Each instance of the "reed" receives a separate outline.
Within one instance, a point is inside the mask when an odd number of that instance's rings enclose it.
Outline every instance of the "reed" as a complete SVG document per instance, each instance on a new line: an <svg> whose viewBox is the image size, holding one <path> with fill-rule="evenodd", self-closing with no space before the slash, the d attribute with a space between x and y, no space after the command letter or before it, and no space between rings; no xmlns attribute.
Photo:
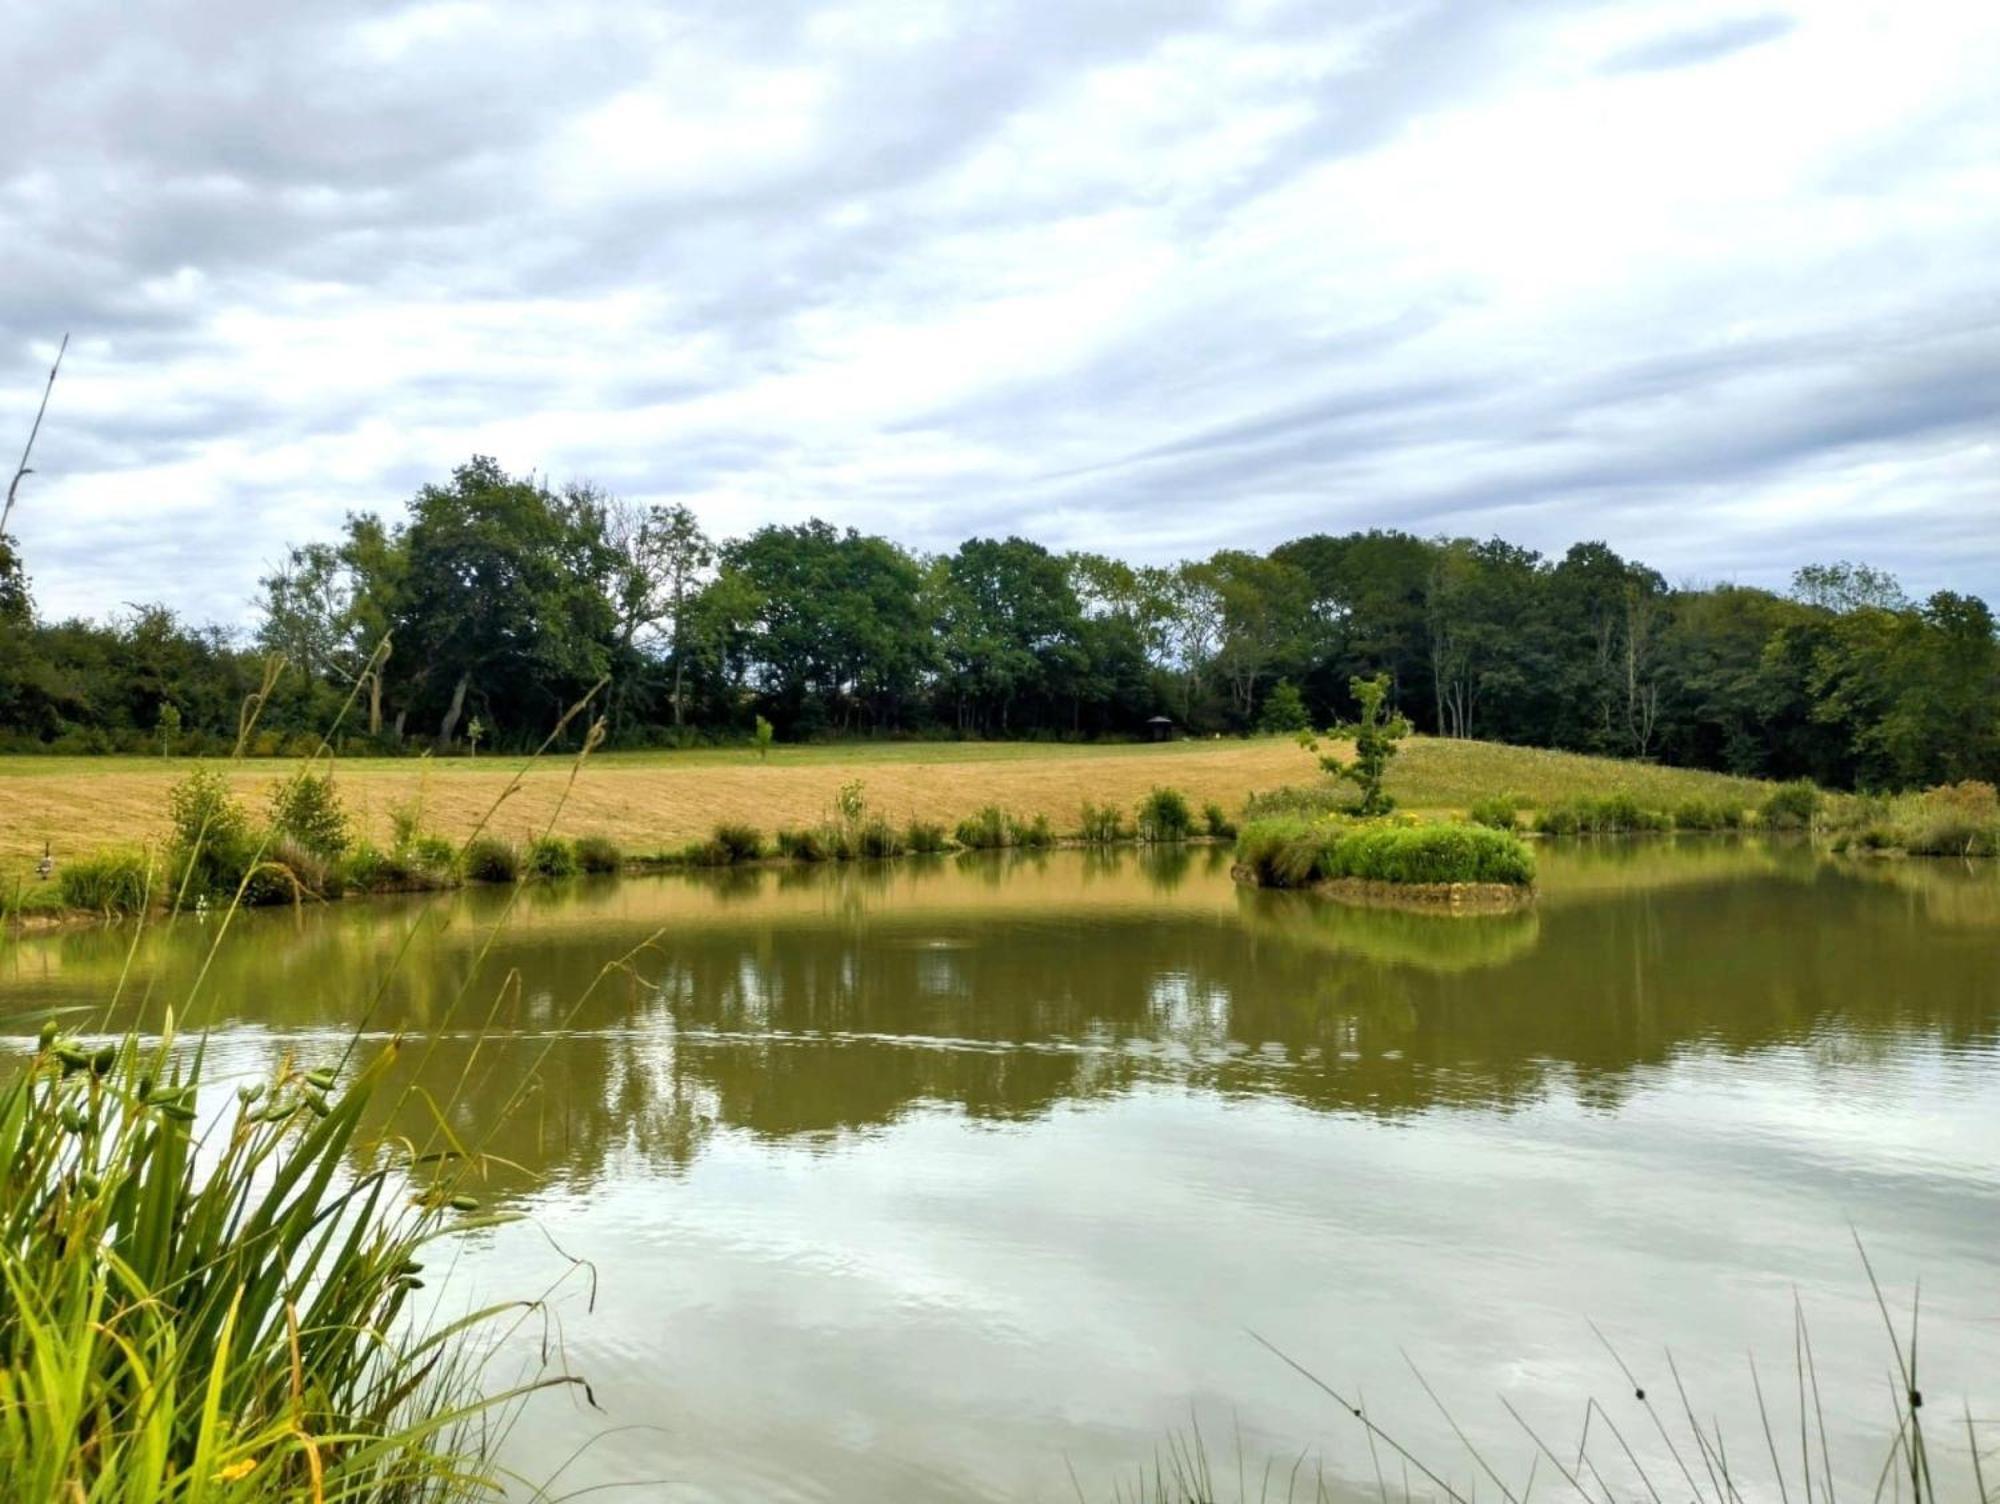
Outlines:
<svg viewBox="0 0 2000 1504"><path fill-rule="evenodd" d="M1154 843L1186 841L1194 832L1194 815L1185 796L1175 789L1156 786L1139 805L1136 818L1137 833L1141 840Z"/></svg>

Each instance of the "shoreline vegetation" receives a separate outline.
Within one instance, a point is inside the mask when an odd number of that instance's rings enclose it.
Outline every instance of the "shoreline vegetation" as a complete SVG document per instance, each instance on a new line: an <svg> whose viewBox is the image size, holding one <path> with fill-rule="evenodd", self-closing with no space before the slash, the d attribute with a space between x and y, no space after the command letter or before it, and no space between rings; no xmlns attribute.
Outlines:
<svg viewBox="0 0 2000 1504"><path fill-rule="evenodd" d="M1344 776L1268 789L1241 802L1241 823L1215 798L1199 801L1159 783L1129 804L1083 797L1068 816L989 801L956 820L891 816L871 801L863 778L842 781L820 818L764 828L745 818L718 819L704 837L638 851L603 832L531 835L517 841L482 827L460 842L436 830L427 814L427 779L410 800L392 804L383 838L372 838L344 804L345 769L322 763L268 784L261 823L238 796L240 764L196 764L166 789L167 833L157 844L116 846L62 859L45 881L19 872L0 891L0 919L15 930L60 927L152 911L201 910L237 895L250 907L489 884L767 863L849 862L946 853L1234 840L1240 878L1260 886L1315 889L1335 898L1465 912L1515 907L1533 893L1533 858L1525 842L1548 837L1777 830L1807 835L1832 853L1860 857L1991 857L2000 853L2000 799L1991 785L1967 782L1900 796L1831 795L1804 781L1772 786L1691 773L1678 788L1658 768L1520 749L1417 742L1397 751L1427 754L1420 776L1399 781L1420 799L1451 789L1452 762L1564 761L1585 778L1545 778L1531 794L1484 794L1463 805L1364 818ZM1187 766L1209 755L1234 772L1229 745L1196 744L1176 761L1141 759L1136 770ZM1607 785L1622 772L1641 788L1558 794L1556 789ZM1135 770L1118 768L1113 787Z"/></svg>

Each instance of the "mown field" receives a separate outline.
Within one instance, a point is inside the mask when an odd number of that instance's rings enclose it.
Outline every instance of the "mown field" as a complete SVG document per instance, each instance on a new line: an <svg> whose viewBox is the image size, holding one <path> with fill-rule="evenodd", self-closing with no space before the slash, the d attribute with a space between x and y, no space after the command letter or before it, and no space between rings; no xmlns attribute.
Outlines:
<svg viewBox="0 0 2000 1504"><path fill-rule="evenodd" d="M953 824L986 803L1026 815L1045 813L1060 832L1072 830L1084 800L1130 808L1156 785L1178 788L1197 805L1214 801L1235 814L1250 793L1321 777L1313 759L1287 737L1146 745L1073 745L1026 743L868 743L774 748L766 761L749 749L599 754L588 761L555 825L559 834L610 834L634 855L680 847L727 819L769 831L826 817L842 784L859 778L871 807L898 821L914 816ZM51 845L58 860L115 846L156 842L164 830L167 790L191 765L187 760L127 757L67 758L0 757L0 877L19 876ZM1404 808L1455 813L1486 794L1512 793L1534 807L1571 796L1629 791L1647 804L1666 805L1697 794L1759 800L1763 785L1718 775L1491 744L1414 738L1403 746L1389 783ZM421 800L425 825L456 840L471 831L522 768L520 759L347 759L336 766L341 794L367 836L384 839L393 807ZM494 812L489 828L514 838L547 825L570 780L571 760L552 756L528 768L519 789ZM291 765L278 759L226 765L239 797L257 809Z"/></svg>

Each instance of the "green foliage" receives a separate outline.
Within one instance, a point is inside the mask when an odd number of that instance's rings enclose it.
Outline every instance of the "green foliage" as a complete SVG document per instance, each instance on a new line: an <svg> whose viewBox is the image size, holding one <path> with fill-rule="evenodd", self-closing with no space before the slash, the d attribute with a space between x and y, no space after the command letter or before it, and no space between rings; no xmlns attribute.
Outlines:
<svg viewBox="0 0 2000 1504"><path fill-rule="evenodd" d="M1672 818L1667 812L1643 806L1629 793L1620 792L1598 797L1581 797L1564 801L1539 812L1535 827L1543 833L1553 835L1590 834L1621 834L1665 831L1672 827Z"/></svg>
<svg viewBox="0 0 2000 1504"><path fill-rule="evenodd" d="M315 774L307 769L274 784L271 791L271 828L274 835L288 839L299 847L325 859L338 858L348 847L352 838L351 824L338 796L331 774Z"/></svg>
<svg viewBox="0 0 2000 1504"><path fill-rule="evenodd" d="M1818 788L1809 780L1795 780L1774 790L1764 803L1760 811L1761 822L1771 829L1792 830L1810 829L1821 807L1822 796Z"/></svg>
<svg viewBox="0 0 2000 1504"><path fill-rule="evenodd" d="M1319 753L1320 767L1332 777L1353 782L1362 792L1357 812L1364 816L1384 815L1394 807L1394 801L1383 788L1388 766L1396 753L1396 743L1410 733L1410 724L1404 716L1386 713L1384 706L1392 682L1386 674L1369 678L1353 678L1348 686L1360 709L1357 719L1328 731L1327 737L1352 740L1356 750L1351 761L1329 752ZM1318 741L1307 732L1301 734L1302 745L1317 752Z"/></svg>
<svg viewBox="0 0 2000 1504"><path fill-rule="evenodd" d="M157 715L156 726L160 742L162 757L170 757L182 731L182 718L178 707L169 701L163 702Z"/></svg>
<svg viewBox="0 0 2000 1504"><path fill-rule="evenodd" d="M905 827L903 838L907 850L914 854L935 854L945 851L950 844L948 832L942 824L912 818Z"/></svg>
<svg viewBox="0 0 2000 1504"><path fill-rule="evenodd" d="M814 863L829 859L828 844L821 830L813 828L799 829L779 828L775 840L779 854L793 861Z"/></svg>
<svg viewBox="0 0 2000 1504"><path fill-rule="evenodd" d="M1237 860L1252 870L1260 884L1273 887L1302 887L1326 880L1349 879L1396 884L1445 884L1468 883L1526 886L1534 880L1533 854L1517 836L1481 826L1440 824L1406 826L1276 817L1247 824L1238 839Z"/></svg>
<svg viewBox="0 0 2000 1504"><path fill-rule="evenodd" d="M623 864L623 853L618 844L610 838L602 835L591 834L577 837L574 847L578 867L584 873L596 875L612 874L621 871Z"/></svg>
<svg viewBox="0 0 2000 1504"><path fill-rule="evenodd" d="M1110 844L1129 838L1131 834L1119 809L1111 805L1098 805L1086 800L1080 809L1079 839L1089 844Z"/></svg>
<svg viewBox="0 0 2000 1504"><path fill-rule="evenodd" d="M1013 844L1014 822L1008 814L997 806L987 805L959 823L954 834L959 845L974 850L999 849Z"/></svg>
<svg viewBox="0 0 2000 1504"><path fill-rule="evenodd" d="M575 876L582 870L574 846L563 838L551 835L534 837L528 844L525 856L525 866L529 875L545 879L557 879Z"/></svg>
<svg viewBox="0 0 2000 1504"><path fill-rule="evenodd" d="M260 840L241 805L231 796L225 776L210 767L195 767L169 791L168 900L192 903L201 898L232 896L252 873ZM245 893L246 901L257 902L270 885L262 881L257 891Z"/></svg>
<svg viewBox="0 0 2000 1504"><path fill-rule="evenodd" d="M1267 733L1293 734L1310 731L1311 727L1310 714L1300 690L1289 679L1280 679L1267 697L1259 717L1258 728Z"/></svg>
<svg viewBox="0 0 2000 1504"><path fill-rule="evenodd" d="M1348 813L1350 806L1342 790L1336 785L1325 783L1289 785L1251 794L1245 804L1245 820L1257 820L1280 816L1315 818Z"/></svg>
<svg viewBox="0 0 2000 1504"><path fill-rule="evenodd" d="M1690 798L1677 804L1672 813L1673 828L1689 831L1720 831L1741 829L1747 822L1748 812L1742 804L1722 799Z"/></svg>
<svg viewBox="0 0 2000 1504"><path fill-rule="evenodd" d="M1209 802L1204 805L1202 813L1204 833L1212 839L1233 839L1237 833L1237 827L1220 804Z"/></svg>
<svg viewBox="0 0 2000 1504"><path fill-rule="evenodd" d="M1194 832L1194 815L1185 796L1176 790L1156 787L1139 803L1136 819L1137 832L1140 839L1148 842L1160 843L1185 841Z"/></svg>
<svg viewBox="0 0 2000 1504"><path fill-rule="evenodd" d="M459 860L463 874L468 881L487 883L511 883L519 880L523 871L523 857L519 848L505 839L491 835L482 835L475 838L466 845Z"/></svg>
<svg viewBox="0 0 2000 1504"><path fill-rule="evenodd" d="M1003 849L1008 848L1045 849L1055 844L1054 828L1044 813L1025 820L997 806L987 805L956 826L955 837L960 846L975 850Z"/></svg>
<svg viewBox="0 0 2000 1504"><path fill-rule="evenodd" d="M876 816L862 821L855 829L855 850L859 857L870 859L885 859L904 855L906 848L904 835L883 818Z"/></svg>
<svg viewBox="0 0 2000 1504"><path fill-rule="evenodd" d="M765 847L762 833L750 825L734 822L722 822L714 827L707 847L710 865L729 865L756 860L763 856Z"/></svg>
<svg viewBox="0 0 2000 1504"><path fill-rule="evenodd" d="M1025 820L1009 817L1009 844L1023 849L1042 850L1054 847L1056 838L1053 826L1045 813L1038 813L1031 818Z"/></svg>
<svg viewBox="0 0 2000 1504"><path fill-rule="evenodd" d="M47 1030L31 1065L0 1086L0 1286L0 1498L268 1503L317 1497L383 1504L472 1498L484 1444L476 1420L488 1405L450 1332L426 1333L420 1317L423 1259L467 1220L457 1176L414 1178L413 1163L362 1131L363 1119L396 1053L391 1045L342 1086L334 1070L289 1068L241 1090L215 1130L197 1136L203 1096L217 1089L132 1037L92 1050ZM485 1330L491 1316L472 1318L467 1333Z"/></svg>
<svg viewBox="0 0 2000 1504"><path fill-rule="evenodd" d="M136 851L110 851L61 863L55 876L63 907L114 916L138 914L161 899L159 884L161 877L145 853Z"/></svg>
<svg viewBox="0 0 2000 1504"><path fill-rule="evenodd" d="M773 744L775 732L772 723L760 714L755 719L753 738L753 744L761 761L766 760Z"/></svg>
<svg viewBox="0 0 2000 1504"><path fill-rule="evenodd" d="M1505 831L1512 831L1518 828L1521 802L1515 795L1495 795L1475 801L1468 810L1468 817L1473 824Z"/></svg>

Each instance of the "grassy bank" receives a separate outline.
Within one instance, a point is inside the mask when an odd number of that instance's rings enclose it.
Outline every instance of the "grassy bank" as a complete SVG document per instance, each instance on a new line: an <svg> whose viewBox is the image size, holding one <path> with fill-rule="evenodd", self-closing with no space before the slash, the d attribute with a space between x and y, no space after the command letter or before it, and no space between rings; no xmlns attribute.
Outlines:
<svg viewBox="0 0 2000 1504"><path fill-rule="evenodd" d="M1155 787L1177 788L1197 811L1212 803L1234 813L1251 793L1319 779L1316 765L1288 738L1136 746L1014 743L870 743L774 748L766 762L750 749L598 754L555 823L560 835L609 835L630 855L677 851L709 838L717 824L749 825L767 834L815 826L836 808L842 786L861 778L871 807L900 829L915 821L952 831L989 805L1049 821L1059 833L1073 830L1083 803L1133 811ZM167 759L0 757L0 880L10 884L30 872L48 843L59 862L114 847L160 843L168 791L191 764ZM1424 813L1465 813L1476 800L1506 791L1533 809L1579 794L1629 793L1645 803L1674 806L1699 797L1761 803L1769 787L1749 780L1522 748L1415 738L1404 744L1388 786L1403 809ZM497 759L375 760L339 762L336 777L360 838L387 849L395 810L420 805L426 829L461 845L519 769L518 761ZM520 844L555 815L568 775L554 763L531 768L487 828ZM236 798L258 806L285 764L220 764Z"/></svg>

